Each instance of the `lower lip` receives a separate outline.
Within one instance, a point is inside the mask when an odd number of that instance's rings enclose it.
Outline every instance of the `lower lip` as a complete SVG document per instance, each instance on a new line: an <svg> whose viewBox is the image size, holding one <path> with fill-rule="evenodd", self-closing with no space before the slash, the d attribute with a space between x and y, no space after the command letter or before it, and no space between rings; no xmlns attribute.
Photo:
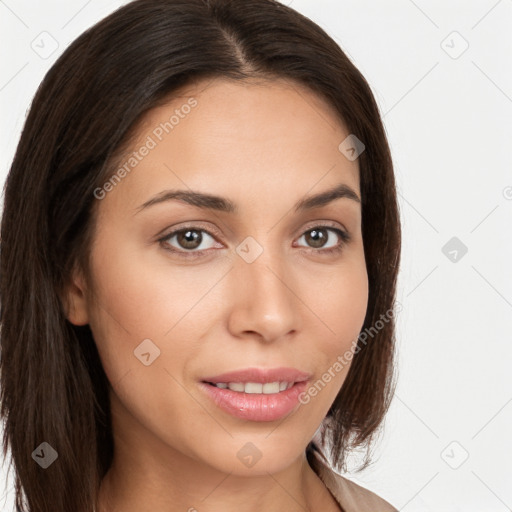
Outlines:
<svg viewBox="0 0 512 512"><path fill-rule="evenodd" d="M227 389L223 389L204 382L200 383L205 392L212 398L216 405L228 413L239 418L251 421L275 421L287 415L299 404L298 397L307 388L307 381L295 383L292 387L284 391L272 394L252 394L237 392Z"/></svg>

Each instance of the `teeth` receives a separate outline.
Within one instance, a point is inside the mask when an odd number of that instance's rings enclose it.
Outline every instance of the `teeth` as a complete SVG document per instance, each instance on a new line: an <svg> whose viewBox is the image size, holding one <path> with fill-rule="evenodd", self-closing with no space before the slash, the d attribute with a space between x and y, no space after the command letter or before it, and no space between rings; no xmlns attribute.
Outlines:
<svg viewBox="0 0 512 512"><path fill-rule="evenodd" d="M262 392L265 394L273 394L278 393L280 389L280 385L279 382L275 382L271 383L266 383L262 385Z"/></svg>
<svg viewBox="0 0 512 512"><path fill-rule="evenodd" d="M275 394L288 389L293 386L294 382L285 382L259 383L249 382L245 383L237 382L224 383L220 382L220 383L213 384L217 387L223 389L229 389L238 392L244 392L248 394Z"/></svg>
<svg viewBox="0 0 512 512"><path fill-rule="evenodd" d="M263 391L263 384L259 383L246 383L245 386L245 390L244 388L245 393L256 394L261 394Z"/></svg>

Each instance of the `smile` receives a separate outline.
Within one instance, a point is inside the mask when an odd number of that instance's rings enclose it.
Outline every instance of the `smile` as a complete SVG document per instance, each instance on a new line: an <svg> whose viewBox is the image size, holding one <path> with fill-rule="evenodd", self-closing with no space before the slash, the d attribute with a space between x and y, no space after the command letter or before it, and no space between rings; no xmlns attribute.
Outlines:
<svg viewBox="0 0 512 512"><path fill-rule="evenodd" d="M311 374L292 368L282 368L266 369L250 368L228 372L217 376L204 378L200 383L200 387L218 408L232 416L251 421L273 421L278 420L291 413L300 405L298 397L306 388Z"/></svg>

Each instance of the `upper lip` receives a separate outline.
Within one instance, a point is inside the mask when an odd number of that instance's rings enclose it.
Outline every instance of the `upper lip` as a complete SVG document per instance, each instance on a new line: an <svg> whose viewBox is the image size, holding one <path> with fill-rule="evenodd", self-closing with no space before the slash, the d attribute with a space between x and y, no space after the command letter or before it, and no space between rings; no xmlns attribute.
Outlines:
<svg viewBox="0 0 512 512"><path fill-rule="evenodd" d="M236 370L218 375L209 377L202 379L203 382L215 383L221 383L240 382L245 383L249 382L258 383L287 382L299 382L308 380L312 375L294 368L284 367L267 369L259 368L251 368Z"/></svg>

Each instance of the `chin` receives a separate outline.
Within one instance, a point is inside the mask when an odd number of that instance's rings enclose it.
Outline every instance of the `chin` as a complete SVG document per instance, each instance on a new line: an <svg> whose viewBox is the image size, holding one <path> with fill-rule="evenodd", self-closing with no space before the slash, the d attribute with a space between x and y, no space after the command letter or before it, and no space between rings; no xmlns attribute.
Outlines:
<svg viewBox="0 0 512 512"><path fill-rule="evenodd" d="M205 462L220 471L237 476L266 476L283 471L295 462L298 458L303 456L307 443L300 439L295 439L287 433L282 424L273 433L271 428L255 435L240 435L231 437L227 440L215 442L215 447L208 450L208 458Z"/></svg>

